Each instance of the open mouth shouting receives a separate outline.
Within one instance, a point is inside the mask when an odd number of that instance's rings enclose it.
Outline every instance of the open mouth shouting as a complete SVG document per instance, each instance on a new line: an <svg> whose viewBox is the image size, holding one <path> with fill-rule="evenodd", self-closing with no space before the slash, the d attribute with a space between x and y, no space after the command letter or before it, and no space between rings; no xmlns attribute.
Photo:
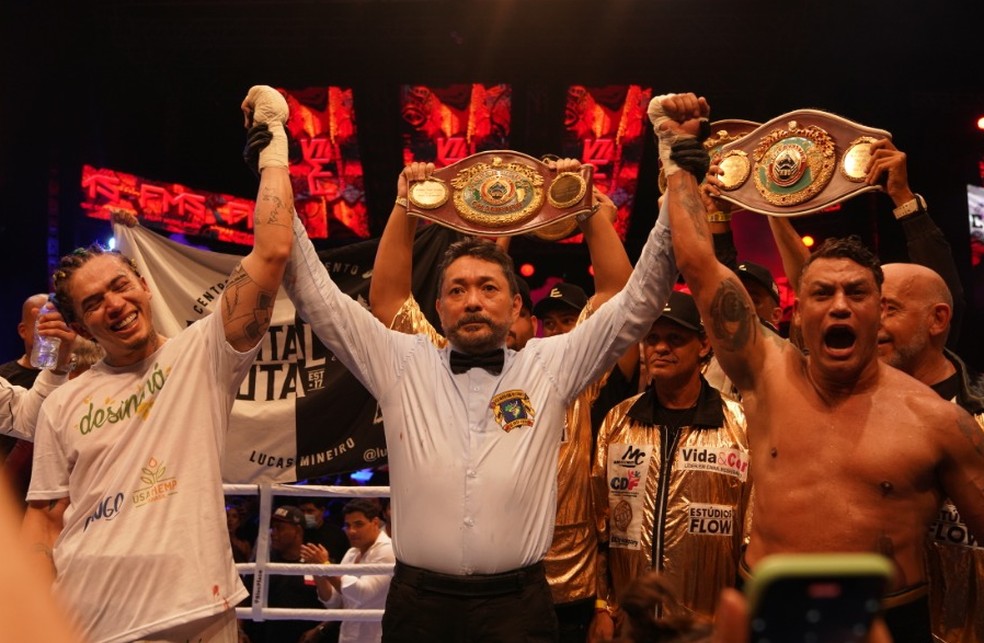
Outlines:
<svg viewBox="0 0 984 643"><path fill-rule="evenodd" d="M835 325L830 327L824 332L823 339L823 345L827 352L835 357L845 357L850 354L856 343L857 339L856 333L850 326L844 325Z"/></svg>

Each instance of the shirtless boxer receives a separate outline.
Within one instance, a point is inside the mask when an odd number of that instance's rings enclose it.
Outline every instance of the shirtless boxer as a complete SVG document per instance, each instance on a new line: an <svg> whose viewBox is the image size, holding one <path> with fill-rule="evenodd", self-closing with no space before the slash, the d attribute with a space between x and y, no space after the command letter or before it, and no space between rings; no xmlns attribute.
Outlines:
<svg viewBox="0 0 984 643"><path fill-rule="evenodd" d="M893 559L896 569L893 593L885 603L887 622L896 641L931 641L925 596L924 543L928 524L935 518L944 497L950 497L973 532L984 535L984 437L971 416L910 377L879 362L877 350L882 274L873 255L853 240L838 240L817 250L804 267L793 318L801 327L808 354L763 335L750 298L734 273L715 260L699 190L691 172L678 170L674 158L685 164L697 162L695 139L682 134L681 124L709 115L708 102L689 93L655 98L649 111L660 140L660 155L667 167L669 209L677 264L696 299L720 364L743 393L751 455L751 475L755 483L750 541L744 559L751 569L762 557L776 552L874 551Z"/></svg>

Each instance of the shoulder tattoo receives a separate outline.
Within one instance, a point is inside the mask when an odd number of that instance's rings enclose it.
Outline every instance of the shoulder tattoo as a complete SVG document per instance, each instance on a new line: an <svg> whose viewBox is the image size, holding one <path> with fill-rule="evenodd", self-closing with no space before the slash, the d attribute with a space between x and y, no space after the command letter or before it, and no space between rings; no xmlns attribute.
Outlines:
<svg viewBox="0 0 984 643"><path fill-rule="evenodd" d="M967 438L977 454L984 456L984 430L969 413L960 413L957 419L958 431Z"/></svg>
<svg viewBox="0 0 984 643"><path fill-rule="evenodd" d="M722 281L714 295L711 305L711 324L714 334L720 341L724 349L730 351L737 351L742 349L755 339L758 328L758 320L745 292L735 279L728 278Z"/></svg>

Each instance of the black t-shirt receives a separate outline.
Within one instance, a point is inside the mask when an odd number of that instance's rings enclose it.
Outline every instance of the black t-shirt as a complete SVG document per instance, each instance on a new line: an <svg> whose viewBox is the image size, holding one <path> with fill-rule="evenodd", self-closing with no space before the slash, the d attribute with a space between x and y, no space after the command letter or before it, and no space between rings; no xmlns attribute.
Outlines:
<svg viewBox="0 0 984 643"><path fill-rule="evenodd" d="M960 386L960 373L954 373L949 377L931 386L931 388L945 400L954 400L959 392Z"/></svg>

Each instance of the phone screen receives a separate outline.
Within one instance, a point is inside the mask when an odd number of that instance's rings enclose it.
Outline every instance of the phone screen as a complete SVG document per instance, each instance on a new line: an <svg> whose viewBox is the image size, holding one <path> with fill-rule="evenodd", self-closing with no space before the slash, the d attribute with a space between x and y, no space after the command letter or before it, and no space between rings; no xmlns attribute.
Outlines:
<svg viewBox="0 0 984 643"><path fill-rule="evenodd" d="M880 610L880 598L885 588L885 577L860 575L827 578L817 577L789 577L777 579L764 588L751 619L751 643L850 643L863 641L874 617Z"/></svg>

